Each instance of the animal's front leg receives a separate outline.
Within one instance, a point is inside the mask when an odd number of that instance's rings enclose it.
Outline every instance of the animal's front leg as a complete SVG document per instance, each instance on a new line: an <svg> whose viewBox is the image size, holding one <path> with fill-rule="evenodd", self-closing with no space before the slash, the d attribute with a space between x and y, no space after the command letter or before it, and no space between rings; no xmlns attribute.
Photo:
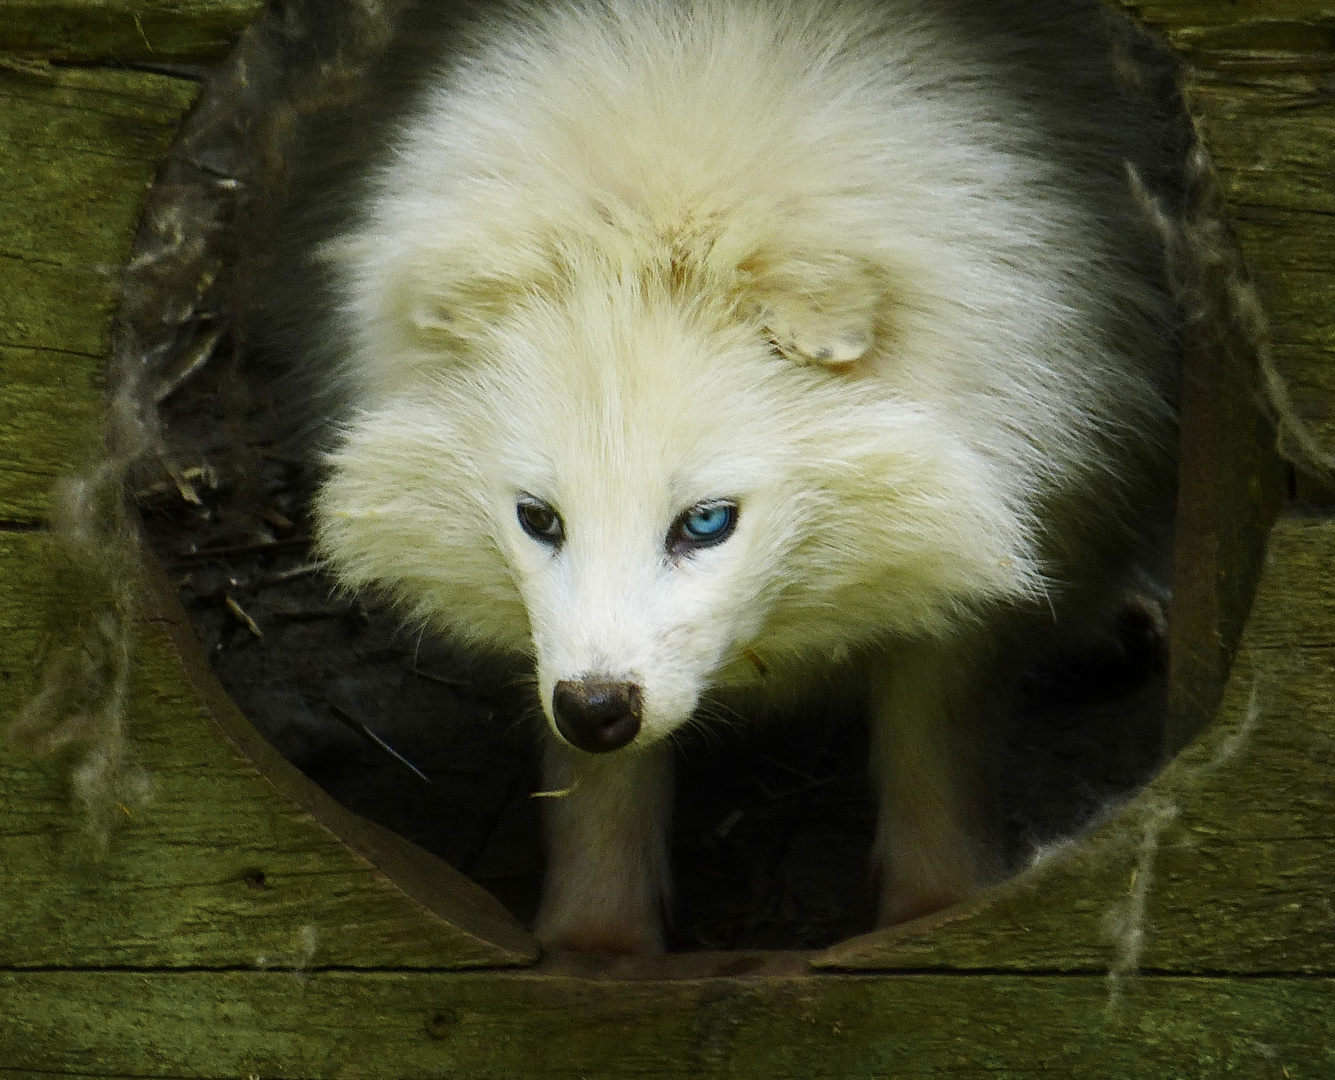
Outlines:
<svg viewBox="0 0 1335 1080"><path fill-rule="evenodd" d="M547 874L535 932L545 947L589 952L643 953L662 952L661 913L669 885L667 839L672 797L672 762L670 748L662 744L642 750L632 749L593 755L568 746L551 735L546 748L543 777L548 791L562 793L546 798Z"/></svg>
<svg viewBox="0 0 1335 1080"><path fill-rule="evenodd" d="M984 647L932 642L897 649L875 665L871 673L872 711L872 771L880 802L874 857L880 877L880 925L887 925L915 918L952 904L974 893L992 877L998 860L995 849L988 849L996 829L988 766L995 706L987 700L995 686L988 675L992 665Z"/></svg>

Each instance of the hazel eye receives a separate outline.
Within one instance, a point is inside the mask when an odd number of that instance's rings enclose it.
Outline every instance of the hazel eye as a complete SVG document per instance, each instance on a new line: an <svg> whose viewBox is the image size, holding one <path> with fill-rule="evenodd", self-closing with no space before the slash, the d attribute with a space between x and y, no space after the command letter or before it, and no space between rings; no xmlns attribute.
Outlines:
<svg viewBox="0 0 1335 1080"><path fill-rule="evenodd" d="M720 544L734 532L738 515L738 504L731 500L711 500L694 505L683 512L674 523L668 537L668 549L676 555L695 549Z"/></svg>
<svg viewBox="0 0 1335 1080"><path fill-rule="evenodd" d="M559 514L545 501L530 495L522 495L516 505L516 514L522 528L533 539L554 549L558 549L564 539L564 526Z"/></svg>

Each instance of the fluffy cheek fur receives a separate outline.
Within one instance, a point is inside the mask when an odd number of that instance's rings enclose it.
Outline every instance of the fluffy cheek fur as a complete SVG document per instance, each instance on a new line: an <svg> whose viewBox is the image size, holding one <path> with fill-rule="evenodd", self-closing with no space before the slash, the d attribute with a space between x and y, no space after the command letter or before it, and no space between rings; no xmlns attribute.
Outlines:
<svg viewBox="0 0 1335 1080"><path fill-rule="evenodd" d="M497 539L507 525L499 519L495 481L479 465L465 412L432 408L405 397L389 400L351 420L327 463L327 477L313 505L318 549L346 588L378 590L395 604L408 623L442 632L465 644L493 651L527 653L532 651L527 616L504 546Z"/></svg>

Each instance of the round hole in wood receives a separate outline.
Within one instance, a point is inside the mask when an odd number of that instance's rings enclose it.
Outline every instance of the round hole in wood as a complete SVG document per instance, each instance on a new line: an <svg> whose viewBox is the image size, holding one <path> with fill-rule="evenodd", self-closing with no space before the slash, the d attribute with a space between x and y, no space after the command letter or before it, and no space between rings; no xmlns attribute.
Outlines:
<svg viewBox="0 0 1335 1080"><path fill-rule="evenodd" d="M484 886L523 923L534 916L541 873L534 729L540 721L525 667L453 651L359 599L340 594L311 558L306 507L315 476L293 433L293 381L278 379L246 349L244 276L226 270L187 323L158 391L176 476L141 491L147 530L190 616L201 645L231 698L270 743L339 802L437 855ZM864 778L867 748L859 707L834 693L827 704L766 727L728 725L683 743L673 850L677 886L670 945L685 950L824 947L873 927L874 899L865 855L874 831L874 811ZM1015 717L1001 754L1001 862L1018 869L1034 852L1084 827L1150 777L1164 757L1164 631L1150 610L1129 608L1105 650L1047 657L1020 679ZM204 109L173 167L178 186L193 166L195 189L218 198L218 175L254 192L283 180L256 162L254 146L237 146L219 135L238 110L267 116L293 107L300 74ZM200 213L202 226L217 226L212 203ZM226 228L209 235L221 252ZM242 218L265 210L242 203Z"/></svg>

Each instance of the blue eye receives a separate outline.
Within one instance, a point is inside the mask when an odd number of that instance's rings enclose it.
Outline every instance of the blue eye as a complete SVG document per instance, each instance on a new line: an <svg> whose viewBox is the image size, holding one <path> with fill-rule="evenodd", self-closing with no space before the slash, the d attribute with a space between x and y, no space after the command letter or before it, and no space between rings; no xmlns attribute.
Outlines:
<svg viewBox="0 0 1335 1080"><path fill-rule="evenodd" d="M733 508L725 504L713 504L695 508L684 517L682 523L684 532L692 538L699 540L714 540L730 526L733 516Z"/></svg>
<svg viewBox="0 0 1335 1080"><path fill-rule="evenodd" d="M712 500L694 505L683 512L673 525L668 537L668 549L675 554L681 554L697 548L719 544L728 538L735 529L738 513L738 504L730 500Z"/></svg>
<svg viewBox="0 0 1335 1080"><path fill-rule="evenodd" d="M564 527L560 516L551 505L533 495L523 495L516 504L516 513L520 525L532 539L558 550L564 539Z"/></svg>

